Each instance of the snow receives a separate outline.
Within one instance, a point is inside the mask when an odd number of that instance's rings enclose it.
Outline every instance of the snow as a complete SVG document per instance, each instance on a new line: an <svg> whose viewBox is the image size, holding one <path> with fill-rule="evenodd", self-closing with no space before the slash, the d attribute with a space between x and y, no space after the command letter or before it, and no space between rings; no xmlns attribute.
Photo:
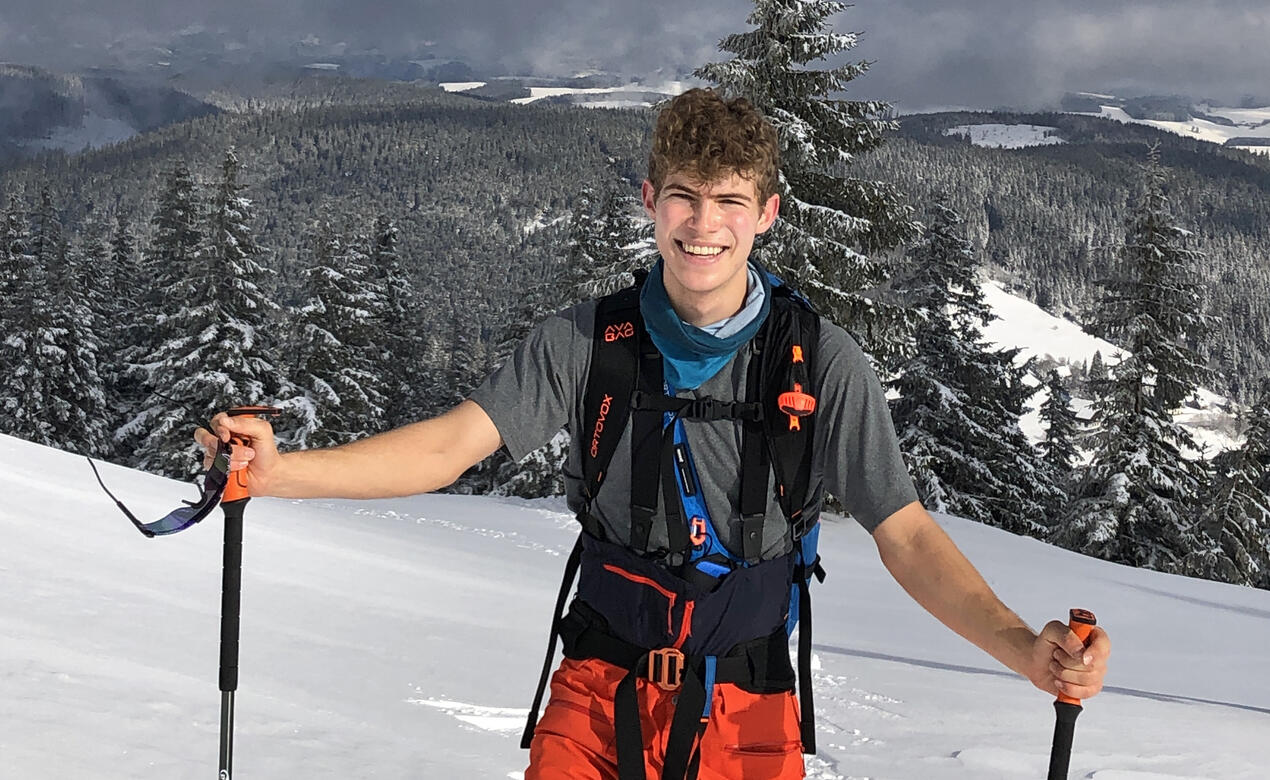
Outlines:
<svg viewBox="0 0 1270 780"><path fill-rule="evenodd" d="M984 279L982 286L985 300L997 318L983 329L985 340L998 346L1020 348L1019 363L1030 357L1048 357L1069 365L1091 361L1096 351L1101 353L1106 366L1115 366L1126 353L1108 341L1089 335L1073 322L1050 314L1024 298L1009 293L996 282ZM1233 405L1229 399L1201 387L1192 401L1175 412L1175 418L1185 426L1199 444L1208 448L1208 456L1240 446L1242 441L1232 434L1235 417L1228 411ZM1043 388L1029 402L1029 412L1019 421L1024 432L1034 443L1044 439L1045 429L1039 417L1039 409L1048 397L1048 391ZM1091 401L1073 397L1073 408L1083 419L1091 416Z"/></svg>
<svg viewBox="0 0 1270 780"><path fill-rule="evenodd" d="M973 145L984 147L1013 149L1043 145L1065 144L1065 140L1057 136L1058 128L1026 124L1009 124L985 123L972 125L964 125L948 128L943 134L947 136L960 135L968 138Z"/></svg>
<svg viewBox="0 0 1270 780"><path fill-rule="evenodd" d="M469 82L443 82L439 85L447 92L462 92L479 88L485 86L487 82L481 81L471 81Z"/></svg>
<svg viewBox="0 0 1270 780"><path fill-rule="evenodd" d="M246 510L240 681L236 702L235 770L251 778L519 778L527 757L518 747L521 714L530 703L565 554L574 539L574 522L559 502L430 495L381 501L254 499ZM210 776L216 760L220 695L217 690L221 532L219 513L171 538L143 539L100 490L83 458L0 436L0 589L7 595L0 616L0 748L7 778L125 777L143 780ZM1270 593L1106 564L957 518L938 518L1009 606L1037 626L1077 605L1095 610L1115 644L1107 690L1087 704L1076 729L1071 778L1261 780L1270 764L1270 676L1265 673L1265 649L1270 643ZM867 534L853 522L830 519L820 541L829 576L816 592L815 680L821 752L808 760L808 776L817 780L872 777L893 780L984 780L1042 777L1055 718L1048 698L933 621L888 577ZM144 519L158 516L195 492L187 485L106 465L102 475L112 490Z"/></svg>
<svg viewBox="0 0 1270 780"><path fill-rule="evenodd" d="M627 85L612 87L588 88L526 85L531 93L529 97L511 99L511 103L523 105L547 98L566 95L597 96L631 93L654 93L670 96L683 92L687 87L686 82L676 81L668 81L650 85L633 82ZM626 108L651 106L650 101L619 97L611 100L592 100L580 101L577 105L587 107Z"/></svg>
<svg viewBox="0 0 1270 780"><path fill-rule="evenodd" d="M1126 123L1144 124L1179 135L1222 145L1232 138L1270 138L1270 108L1252 109L1209 109L1207 113L1217 116L1223 116L1237 123L1233 126L1216 123L1209 120L1193 117L1185 122L1146 120L1135 119L1122 108L1104 105L1098 116Z"/></svg>
<svg viewBox="0 0 1270 780"><path fill-rule="evenodd" d="M524 235L530 235L542 230L565 222L569 219L568 215L559 216L551 219L547 219L547 212L542 212L536 216L522 227L522 231Z"/></svg>

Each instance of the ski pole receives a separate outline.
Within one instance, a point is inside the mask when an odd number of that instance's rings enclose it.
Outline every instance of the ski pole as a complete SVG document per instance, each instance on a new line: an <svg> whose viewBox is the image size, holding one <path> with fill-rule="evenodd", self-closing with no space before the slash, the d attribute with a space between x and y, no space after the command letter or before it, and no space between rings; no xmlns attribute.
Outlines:
<svg viewBox="0 0 1270 780"><path fill-rule="evenodd" d="M250 499L245 469L230 473L221 501L225 517L222 587L219 683L221 702L219 765L219 780L230 780L232 773L234 710L234 699L238 684L238 676L243 518L245 506ZM277 415L279 410L269 407L236 407L227 411L228 416L255 414ZM230 438L231 446L248 446L250 439L235 435Z"/></svg>
<svg viewBox="0 0 1270 780"><path fill-rule="evenodd" d="M1075 723L1082 710L1081 700L1060 694L1054 703L1056 714L1056 721L1049 768L1048 780L1067 780ZM1069 627L1085 644L1096 623L1095 614L1086 610L1072 608L1069 614Z"/></svg>

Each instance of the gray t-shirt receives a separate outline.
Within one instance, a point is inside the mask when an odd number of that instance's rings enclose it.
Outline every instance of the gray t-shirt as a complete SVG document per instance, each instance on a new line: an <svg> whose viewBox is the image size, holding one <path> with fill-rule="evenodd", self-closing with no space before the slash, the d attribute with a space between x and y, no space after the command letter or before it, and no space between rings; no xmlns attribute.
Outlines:
<svg viewBox="0 0 1270 780"><path fill-rule="evenodd" d="M805 517L817 517L824 490L834 494L863 527L872 532L886 517L918 498L902 458L882 388L861 348L842 328L822 319L813 383L817 394L814 462ZM591 358L596 301L588 301L548 317L470 397L491 417L512 457L519 460L548 441L563 427L575 436L564 467L567 498L574 511L582 507L582 455L576 432L582 430L583 396ZM735 420L707 421L686 420L686 433L711 519L722 542L735 553L741 550L741 522L739 513L741 424ZM630 467L629 424L619 443L591 511L615 542L629 539ZM681 397L744 401L747 370L752 353L748 344L717 374L695 390L678 393ZM791 545L774 491L770 489L762 557L766 559L787 553ZM666 543L664 522L654 521L649 542L652 549Z"/></svg>

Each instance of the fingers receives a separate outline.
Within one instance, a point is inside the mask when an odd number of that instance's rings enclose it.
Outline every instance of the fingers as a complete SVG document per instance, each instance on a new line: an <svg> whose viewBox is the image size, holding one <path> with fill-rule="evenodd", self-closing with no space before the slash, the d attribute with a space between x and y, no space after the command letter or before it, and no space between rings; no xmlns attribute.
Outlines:
<svg viewBox="0 0 1270 780"><path fill-rule="evenodd" d="M245 445L237 445L231 450L229 465L231 472L243 469L247 467L256 454L255 450Z"/></svg>
<svg viewBox="0 0 1270 780"><path fill-rule="evenodd" d="M228 442L234 436L245 438L249 440L265 442L272 442L273 436L272 426L265 420L250 415L234 416L221 412L214 416L211 421L212 428L216 435L222 441Z"/></svg>
<svg viewBox="0 0 1270 780"><path fill-rule="evenodd" d="M1062 655L1076 664L1084 663L1084 657L1088 654L1086 644L1065 624L1058 621L1050 621L1041 632L1041 638L1056 646L1055 656Z"/></svg>
<svg viewBox="0 0 1270 780"><path fill-rule="evenodd" d="M1108 635L1100 628L1094 626L1084 644L1065 624L1055 621L1045 627L1041 635L1054 646L1049 668L1056 689L1067 696L1079 699L1092 697L1102 690L1110 652L1110 641Z"/></svg>

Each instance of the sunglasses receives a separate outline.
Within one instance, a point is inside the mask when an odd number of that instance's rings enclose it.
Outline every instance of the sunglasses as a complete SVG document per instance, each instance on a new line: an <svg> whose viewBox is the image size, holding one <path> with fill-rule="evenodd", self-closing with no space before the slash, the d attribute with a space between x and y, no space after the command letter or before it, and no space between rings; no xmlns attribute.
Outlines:
<svg viewBox="0 0 1270 780"><path fill-rule="evenodd" d="M181 501L186 505L173 510L158 520L147 523L142 522L107 488L91 458L88 461L101 487L142 534L148 537L177 533L204 519L219 503L229 479L230 469L229 465L231 448L230 444L220 441L212 463L202 475L200 498L196 501Z"/></svg>

